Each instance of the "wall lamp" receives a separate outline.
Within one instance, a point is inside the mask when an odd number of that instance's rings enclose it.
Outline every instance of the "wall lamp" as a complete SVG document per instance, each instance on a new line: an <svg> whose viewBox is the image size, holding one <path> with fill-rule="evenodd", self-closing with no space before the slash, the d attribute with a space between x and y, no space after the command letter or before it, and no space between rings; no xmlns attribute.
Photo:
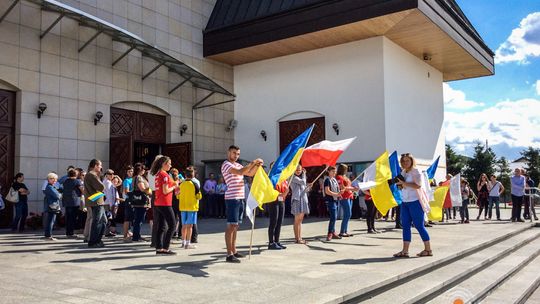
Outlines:
<svg viewBox="0 0 540 304"><path fill-rule="evenodd" d="M332 126L333 130L335 131L336 135L340 135L339 134L340 129L338 124L336 123L335 122Z"/></svg>
<svg viewBox="0 0 540 304"><path fill-rule="evenodd" d="M180 136L183 136L184 132L185 134L188 128L187 124L182 124L180 128Z"/></svg>
<svg viewBox="0 0 540 304"><path fill-rule="evenodd" d="M38 109L37 113L38 119L40 119L42 115L47 108L47 105L44 103L40 103L38 107Z"/></svg>
<svg viewBox="0 0 540 304"><path fill-rule="evenodd" d="M98 110L95 114L94 119L94 125L98 125L96 124L101 120L103 116L103 112L99 111Z"/></svg>
<svg viewBox="0 0 540 304"><path fill-rule="evenodd" d="M265 130L262 130L260 133L261 137L265 140L263 141L267 141L267 135Z"/></svg>

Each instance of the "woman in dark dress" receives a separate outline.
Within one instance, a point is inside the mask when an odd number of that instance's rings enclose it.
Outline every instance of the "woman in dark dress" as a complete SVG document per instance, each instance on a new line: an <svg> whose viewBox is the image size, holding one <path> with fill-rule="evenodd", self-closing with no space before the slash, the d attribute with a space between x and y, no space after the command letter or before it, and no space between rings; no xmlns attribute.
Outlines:
<svg viewBox="0 0 540 304"><path fill-rule="evenodd" d="M483 210L484 212L484 220L488 219L487 218L488 210L488 199L489 195L488 184L488 178L486 174L482 173L478 182L477 181L478 198L478 202L479 212L477 218L477 220L479 220L482 213Z"/></svg>

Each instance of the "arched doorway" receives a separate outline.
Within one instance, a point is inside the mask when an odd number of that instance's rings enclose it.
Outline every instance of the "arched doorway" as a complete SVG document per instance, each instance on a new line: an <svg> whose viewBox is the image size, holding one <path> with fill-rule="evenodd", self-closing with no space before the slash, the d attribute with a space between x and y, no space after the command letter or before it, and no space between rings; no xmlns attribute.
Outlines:
<svg viewBox="0 0 540 304"><path fill-rule="evenodd" d="M110 144L110 168L118 173L123 174L126 167L135 163L140 162L149 167L156 156L162 154L171 157L173 166L181 170L191 163L191 143L182 143L166 144L166 116L162 115L135 111L113 107L111 107Z"/></svg>

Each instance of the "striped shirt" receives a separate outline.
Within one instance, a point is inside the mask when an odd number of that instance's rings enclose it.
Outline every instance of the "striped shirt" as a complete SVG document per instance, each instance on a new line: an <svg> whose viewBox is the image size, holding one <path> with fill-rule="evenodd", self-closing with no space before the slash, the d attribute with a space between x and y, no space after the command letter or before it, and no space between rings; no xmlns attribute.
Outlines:
<svg viewBox="0 0 540 304"><path fill-rule="evenodd" d="M225 200L240 199L245 199L244 182L243 175L238 175L230 173L230 169L235 169L239 170L243 168L241 164L236 162L232 163L227 160L222 164L221 171L224 179L227 186L227 189L225 193Z"/></svg>

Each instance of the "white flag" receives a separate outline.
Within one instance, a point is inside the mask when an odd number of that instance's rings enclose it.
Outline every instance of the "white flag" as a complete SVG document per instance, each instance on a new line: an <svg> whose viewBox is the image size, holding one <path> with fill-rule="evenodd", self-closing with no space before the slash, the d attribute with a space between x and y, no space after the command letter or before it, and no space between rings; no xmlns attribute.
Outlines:
<svg viewBox="0 0 540 304"><path fill-rule="evenodd" d="M460 183L461 185L461 178L460 174L457 174L457 175L451 178L450 181L450 186L449 188L451 201L453 207L461 207L462 205L461 188Z"/></svg>

